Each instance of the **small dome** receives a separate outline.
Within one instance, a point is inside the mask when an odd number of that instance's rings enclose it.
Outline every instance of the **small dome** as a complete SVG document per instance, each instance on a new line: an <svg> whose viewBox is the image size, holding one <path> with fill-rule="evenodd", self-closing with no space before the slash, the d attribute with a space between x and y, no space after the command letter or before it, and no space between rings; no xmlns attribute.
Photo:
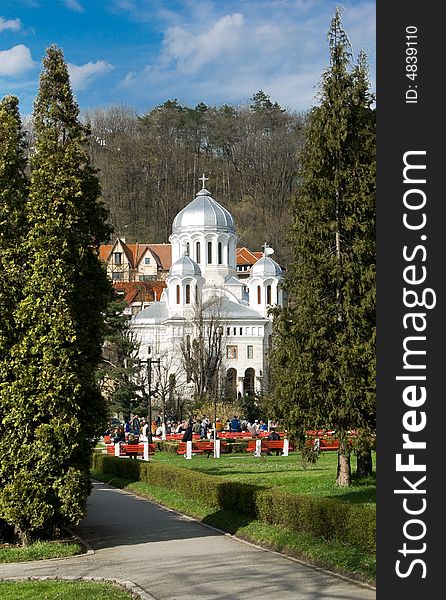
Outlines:
<svg viewBox="0 0 446 600"><path fill-rule="evenodd" d="M228 231L235 231L234 221L231 214L227 210L211 197L210 193L207 189L203 188L198 193L194 200L191 202L177 214L173 222L172 231L174 233L181 229L187 229L202 230L219 228Z"/></svg>
<svg viewBox="0 0 446 600"><path fill-rule="evenodd" d="M201 270L198 264L194 261L187 255L183 255L181 258L171 265L169 272L169 276L178 276L182 277L187 276L201 276Z"/></svg>
<svg viewBox="0 0 446 600"><path fill-rule="evenodd" d="M273 260L268 256L264 256L256 262L251 268L250 272L250 276L253 277L259 276L264 278L270 276L278 277L282 277L282 268Z"/></svg>

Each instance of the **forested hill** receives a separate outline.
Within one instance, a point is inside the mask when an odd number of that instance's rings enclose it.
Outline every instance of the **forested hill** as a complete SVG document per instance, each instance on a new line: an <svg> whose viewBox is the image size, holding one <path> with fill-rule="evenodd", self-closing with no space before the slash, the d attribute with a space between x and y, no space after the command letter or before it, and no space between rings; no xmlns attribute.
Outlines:
<svg viewBox="0 0 446 600"><path fill-rule="evenodd" d="M275 258L286 267L289 256L286 239L286 226L290 222L289 201L297 186L297 155L302 143L305 115L287 112L261 91L253 96L250 105L211 107L201 103L194 108L181 105L177 100L169 100L140 117L130 108L121 106L96 109L84 114L84 119L90 124L92 132L91 153L93 163L99 171L103 194L115 233L130 242L168 243L173 219L178 211L191 201L201 186L198 179L204 172L209 179L206 184L214 198L230 210L234 217L240 244L258 251L266 240L275 250Z"/></svg>

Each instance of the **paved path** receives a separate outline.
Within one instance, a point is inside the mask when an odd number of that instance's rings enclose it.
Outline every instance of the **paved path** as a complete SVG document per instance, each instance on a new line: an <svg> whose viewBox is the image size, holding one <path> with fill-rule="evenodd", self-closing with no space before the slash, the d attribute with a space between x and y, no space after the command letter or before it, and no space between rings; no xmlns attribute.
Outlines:
<svg viewBox="0 0 446 600"><path fill-rule="evenodd" d="M245 543L206 527L195 521L128 493L95 481L93 492L89 498L87 514L75 532L93 548L96 552L72 558L0 565L0 577L56 576L93 577L131 581L148 593L145 597L160 600L373 600L377 597L374 590L331 575L275 553Z"/></svg>

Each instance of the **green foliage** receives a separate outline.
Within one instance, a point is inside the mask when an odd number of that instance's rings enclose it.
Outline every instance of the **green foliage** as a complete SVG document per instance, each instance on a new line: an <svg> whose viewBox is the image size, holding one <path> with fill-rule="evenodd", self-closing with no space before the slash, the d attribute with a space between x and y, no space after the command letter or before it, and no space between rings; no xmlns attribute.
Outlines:
<svg viewBox="0 0 446 600"><path fill-rule="evenodd" d="M136 349L136 345L128 333L128 327L130 316L124 313L126 303L113 294L107 304L104 321L105 331L105 337L101 359L96 372L96 377L102 394L106 399L109 413L121 413L128 416L132 412L140 414L135 404L142 401L138 395L139 386L135 382L135 376L140 370L134 358Z"/></svg>
<svg viewBox="0 0 446 600"><path fill-rule="evenodd" d="M89 162L87 149L88 133L78 120L78 108L72 96L67 69L60 49L52 45L46 52L34 114L35 147L32 157L29 195L25 205L25 232L16 241L24 259L17 258L15 268L22 266L21 293L17 298L13 313L8 315L16 333L8 348L7 365L2 361L0 393L1 420L0 425L0 518L14 527L22 542L27 543L34 537L55 533L66 525L78 522L83 515L90 488L89 462L95 439L105 425L106 414L105 407L95 380L95 369L100 358L104 333L103 316L110 293L110 285L98 256L98 245L109 236L98 180Z"/></svg>
<svg viewBox="0 0 446 600"><path fill-rule="evenodd" d="M326 539L336 539L353 544L364 550L373 552L375 548L376 521L374 505L352 505L337 499L324 498L302 494L293 494L273 489L265 489L257 485L234 481L163 463L134 461L98 454L93 458L93 469L103 473L112 474L128 479L132 475L143 482L177 491L216 510L234 511L273 525L283 526L298 532L308 532ZM138 467L132 467L136 462L139 466L139 477L137 473Z"/></svg>
<svg viewBox="0 0 446 600"><path fill-rule="evenodd" d="M24 260L23 253L19 242L24 236L26 231L24 206L27 192L27 182L25 174L25 144L18 107L18 99L12 96L6 96L0 103L0 274L0 363L6 358L6 353L13 343L17 335L13 316L14 307L21 294ZM0 383L6 375L7 359L4 364L0 376Z"/></svg>
<svg viewBox="0 0 446 600"><path fill-rule="evenodd" d="M365 56L361 54L357 63L352 66L350 46L337 9L329 31L330 53L330 66L323 75L320 90L320 104L312 109L309 116L304 147L301 153L300 187L292 205L293 225L288 233L295 257L289 269L285 285L289 298L289 306L276 312L272 372L274 386L274 410L293 437L300 438L306 429L330 427L337 430L342 441L347 431L369 424L373 429L375 409L375 112L371 107L373 99L370 93Z"/></svg>

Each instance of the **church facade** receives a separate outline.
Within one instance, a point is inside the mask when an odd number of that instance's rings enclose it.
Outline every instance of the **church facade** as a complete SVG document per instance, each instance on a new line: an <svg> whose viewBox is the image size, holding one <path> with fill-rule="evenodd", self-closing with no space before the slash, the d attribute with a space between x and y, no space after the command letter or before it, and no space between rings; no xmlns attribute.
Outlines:
<svg viewBox="0 0 446 600"><path fill-rule="evenodd" d="M205 187L203 175L203 187L192 201L178 213L173 222L170 240L172 248L172 263L166 281L166 286L159 300L151 304L131 319L131 331L139 346L139 359L145 362L148 357L159 360L165 374L174 376L180 395L191 395L193 386L184 364L184 351L198 335L205 337L213 334L211 330L218 331L222 374L226 382L226 393L232 396L260 394L267 384L267 361L272 325L268 312L270 307L283 305L283 292L280 285L283 279L282 269L270 256L272 250L265 245L263 254L250 269L248 278L238 278L236 256L237 236L232 215L214 199Z"/></svg>

